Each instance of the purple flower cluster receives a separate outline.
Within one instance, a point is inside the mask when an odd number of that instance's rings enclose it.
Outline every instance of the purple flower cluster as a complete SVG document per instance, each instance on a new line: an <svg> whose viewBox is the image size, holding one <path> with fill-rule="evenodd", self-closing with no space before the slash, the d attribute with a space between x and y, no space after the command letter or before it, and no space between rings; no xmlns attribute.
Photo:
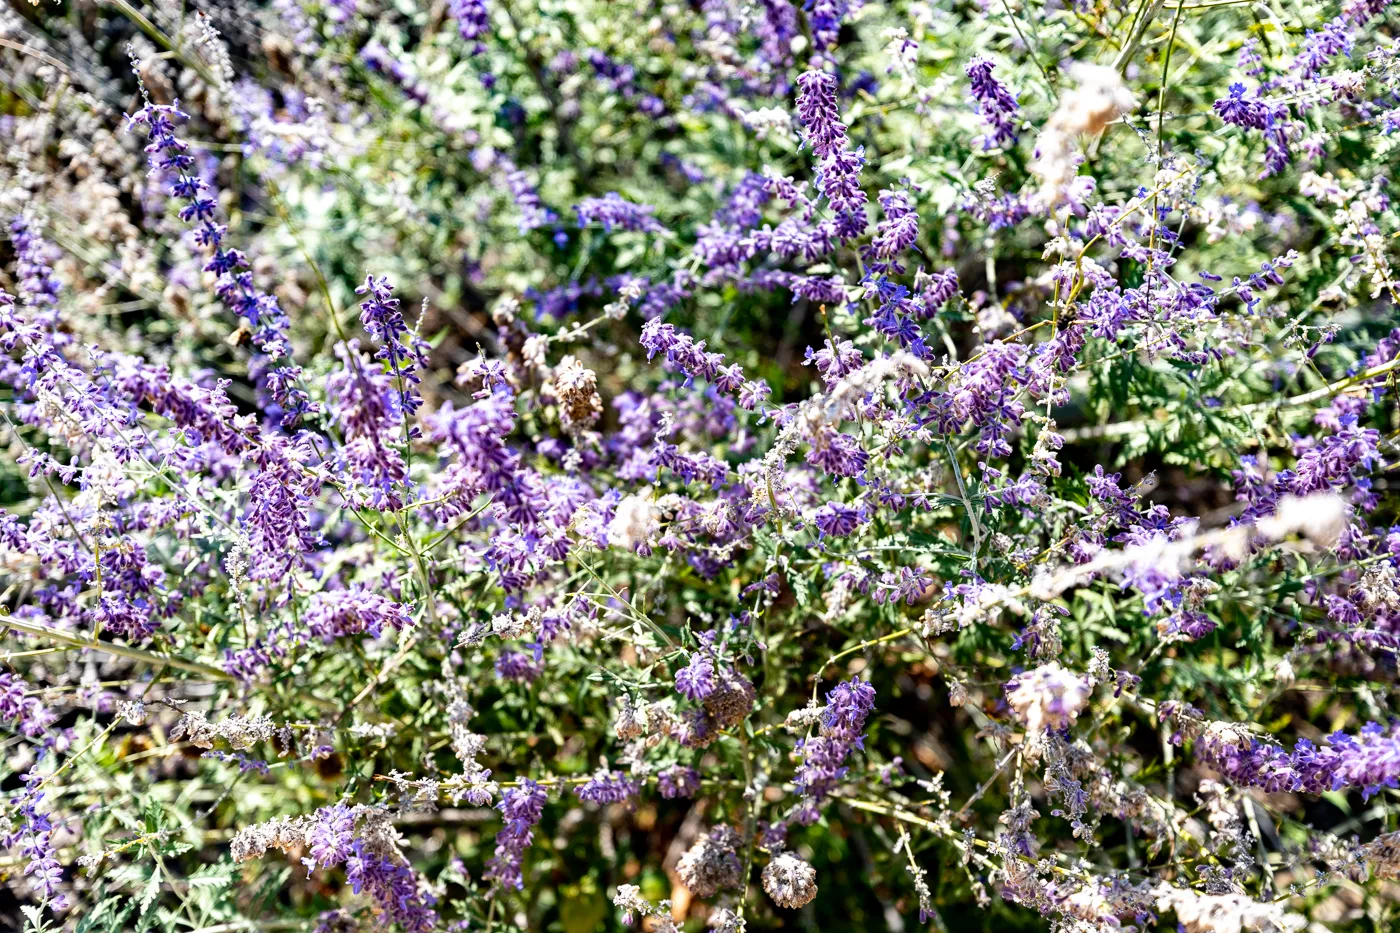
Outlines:
<svg viewBox="0 0 1400 933"><path fill-rule="evenodd" d="M504 791L501 802L497 806L502 812L505 825L497 835L495 853L489 861L485 877L498 887L523 889L523 855L533 841L535 825L540 821L547 798L545 792L538 783L527 778L521 780L518 786Z"/></svg>
<svg viewBox="0 0 1400 933"><path fill-rule="evenodd" d="M7 726L19 729L26 737L35 738L43 735L59 718L35 696L29 695L30 685L17 675L7 672L0 672L0 720Z"/></svg>
<svg viewBox="0 0 1400 933"><path fill-rule="evenodd" d="M1328 745L1319 746L1305 739L1299 740L1291 753L1281 747L1266 743L1242 730L1229 727L1208 727L1195 743L1197 757L1235 783L1243 786L1258 787L1270 792L1297 792L1317 794L1335 790L1360 789L1367 798L1382 787L1400 788L1400 736L1375 722L1367 724L1356 737L1339 731L1327 737Z"/></svg>
<svg viewBox="0 0 1400 933"><path fill-rule="evenodd" d="M472 54L479 54L485 48L478 40L490 31L490 14L485 0L449 0L448 13L456 23L460 37L472 44Z"/></svg>
<svg viewBox="0 0 1400 933"><path fill-rule="evenodd" d="M403 421L400 411L403 397L395 392L389 377L367 357L360 353L358 341L353 340L336 348L342 366L327 379L327 393L341 426L345 443L341 451L353 481L367 489L366 504L373 509L398 510L403 504L400 487L407 478L407 466L398 445L403 439L400 427Z"/></svg>
<svg viewBox="0 0 1400 933"><path fill-rule="evenodd" d="M1296 465L1294 469L1268 473L1258 459L1250 455L1242 456L1240 469L1232 472L1237 499L1247 505L1240 520L1254 521L1274 514L1284 496L1302 497L1322 491L1350 492L1354 502L1365 507L1374 507L1368 474L1384 462L1379 447L1381 440L1379 430L1359 427L1354 411L1333 416L1334 431L1319 438L1311 437L1298 438L1295 442Z"/></svg>
<svg viewBox="0 0 1400 933"><path fill-rule="evenodd" d="M68 341L68 336L58 331L60 284L54 274L48 252L49 246L33 227L32 220L20 214L10 224L11 237L16 256L16 275L19 294L27 310L30 324L44 331L48 340L54 341L57 347L61 347Z"/></svg>
<svg viewBox="0 0 1400 933"><path fill-rule="evenodd" d="M502 159L502 167L505 172L505 184L520 215L519 222L519 231L523 233L552 224L557 218L553 211L544 205L536 188L525 171L516 167L510 160Z"/></svg>
<svg viewBox="0 0 1400 933"><path fill-rule="evenodd" d="M625 200L615 192L609 192L603 196L586 198L575 206L579 227L585 227L592 223L600 224L604 231L610 233L615 228L622 230L649 233L664 233L664 227L652 216L653 208L649 205L638 204Z"/></svg>
<svg viewBox="0 0 1400 933"><path fill-rule="evenodd" d="M367 634L375 639L388 630L399 631L413 624L408 608L376 592L358 586L349 589L325 591L313 594L309 599L302 620L310 636L328 644L337 638Z"/></svg>
<svg viewBox="0 0 1400 933"><path fill-rule="evenodd" d="M701 701L715 690L715 670L713 662L707 655L697 652L691 656L690 662L676 671L674 680L676 691L691 701Z"/></svg>
<svg viewBox="0 0 1400 933"><path fill-rule="evenodd" d="M725 365L723 354L707 352L704 341L696 341L670 324L654 319L643 326L640 339L641 346L648 351L648 361L661 353L669 367L686 375L688 379L702 378L707 380L720 392L737 394L740 407L749 410L759 409L772 390L764 383L747 380L739 363Z"/></svg>
<svg viewBox="0 0 1400 933"><path fill-rule="evenodd" d="M228 228L215 221L217 205L204 179L190 173L196 163L187 144L175 135L175 122L188 118L177 106L148 103L128 120L131 126L144 125L148 135L146 150L152 175L173 179L168 194L185 204L178 212L181 219L196 226L195 241L212 254L203 269L218 276L215 293L228 309L247 321L253 330L253 341L261 356L255 375L275 406L267 411L269 416L291 426L317 410L301 386L301 368L290 361L291 346L287 333L289 322L275 297L256 288L247 258L241 251L223 247Z"/></svg>
<svg viewBox="0 0 1400 933"><path fill-rule="evenodd" d="M639 783L618 770L601 771L576 788L575 792L580 800L600 805L623 803L636 796L640 791Z"/></svg>
<svg viewBox="0 0 1400 933"><path fill-rule="evenodd" d="M808 826L819 818L822 805L844 778L848 770L847 759L854 749L863 748L865 722L874 708L875 690L869 683L853 678L848 682L841 683L827 694L827 703L820 720L820 734L800 741L796 749L803 759L793 780L802 791L803 800L792 816L793 821Z"/></svg>
<svg viewBox="0 0 1400 933"><path fill-rule="evenodd" d="M1015 145L1018 137L1016 115L1019 108L1015 95L1008 91L993 75L994 63L986 57L976 57L964 69L970 81L972 95L977 111L982 117L989 130L979 138L982 149L1009 148Z"/></svg>
<svg viewBox="0 0 1400 933"><path fill-rule="evenodd" d="M880 192L878 199L884 216L877 226L871 242L864 252L871 261L867 268L869 274L903 274L905 268L897 262L898 257L914 245L919 235L918 214L907 192L886 189Z"/></svg>
<svg viewBox="0 0 1400 933"><path fill-rule="evenodd" d="M411 332L399 309L400 300L393 296L392 286L386 277L367 275L364 283L356 289L356 294L365 297L360 306L360 320L365 330L379 347L374 357L387 365L387 374L398 381L399 413L406 419L411 418L421 405L421 396L415 387L422 381L418 371L426 366L426 345L415 333Z"/></svg>
<svg viewBox="0 0 1400 933"><path fill-rule="evenodd" d="M322 808L316 812L313 825L307 834L310 855L301 860L307 868L308 876L318 867L330 867L344 863L353 854L355 821L354 811L348 806L341 803Z"/></svg>
<svg viewBox="0 0 1400 933"><path fill-rule="evenodd" d="M310 855L302 860L309 872L344 865L347 880L355 894L365 893L373 899L388 921L399 924L408 933L428 933L437 927L439 919L433 907L437 899L421 887L417 876L396 850L388 852L355 834L355 810L343 804L318 809L307 833Z"/></svg>
<svg viewBox="0 0 1400 933"><path fill-rule="evenodd" d="M828 52L836 48L839 40L839 34L843 20L852 13L859 11L864 6L864 0L805 0L804 6L812 36L813 46L818 53Z"/></svg>
<svg viewBox="0 0 1400 933"><path fill-rule="evenodd" d="M61 889L64 868L57 858L52 836L55 827L48 814L39 809L45 795L39 788L43 780L38 768L34 768L24 776L25 787L9 801L14 815L18 817L18 824L14 831L0 838L0 845L8 849L18 848L21 857L27 859L24 874L31 878L43 901L54 910L67 910L67 900Z"/></svg>
<svg viewBox="0 0 1400 933"><path fill-rule="evenodd" d="M1230 86L1230 96L1216 100L1213 106L1216 112L1225 122L1247 128L1261 130L1265 139L1265 169L1261 177L1283 171L1290 159L1288 144L1293 130L1288 118L1287 104L1268 101L1257 93L1252 97L1247 97L1245 85L1237 83Z"/></svg>
<svg viewBox="0 0 1400 933"><path fill-rule="evenodd" d="M672 799L682 797L693 797L700 788L700 773L693 768L679 765L675 765L659 772L657 776L657 784L663 798Z"/></svg>
<svg viewBox="0 0 1400 933"><path fill-rule="evenodd" d="M860 185L859 174L864 161L863 149L850 149L845 125L840 121L836 95L838 83L834 75L822 71L812 70L803 73L798 80L797 109L804 131L804 140L817 158L816 185L827 199L836 215L836 235L843 240L861 236L868 224L865 208L868 199Z"/></svg>
<svg viewBox="0 0 1400 933"><path fill-rule="evenodd" d="M980 429L977 450L991 457L1005 457L1011 453L1009 438L1012 430L1020 425L1025 406L1017 399L1022 368L1026 360L1025 348L1017 344L998 343L989 345L976 357L963 366L958 388L948 400L948 413L951 417L945 423L945 429L959 429L965 424Z"/></svg>
<svg viewBox="0 0 1400 933"><path fill-rule="evenodd" d="M1306 30L1303 50L1294 61L1291 67L1299 72L1304 80L1316 78L1327 64L1340 53L1350 56L1353 45L1351 26L1343 17L1338 17L1326 24L1320 31Z"/></svg>

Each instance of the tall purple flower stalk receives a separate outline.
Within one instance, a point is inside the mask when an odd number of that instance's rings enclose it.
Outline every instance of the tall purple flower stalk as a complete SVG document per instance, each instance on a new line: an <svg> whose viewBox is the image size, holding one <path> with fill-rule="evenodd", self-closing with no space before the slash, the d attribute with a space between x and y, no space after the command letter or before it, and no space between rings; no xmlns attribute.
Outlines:
<svg viewBox="0 0 1400 933"><path fill-rule="evenodd" d="M398 446L404 439L400 430L403 420L399 412L399 395L393 391L389 378L380 368L359 351L358 340L335 348L342 366L328 378L327 393L337 414L344 438L342 453L355 481L367 490L367 504L372 508L392 511L402 507L401 484L407 479L407 465Z"/></svg>
<svg viewBox="0 0 1400 933"><path fill-rule="evenodd" d="M364 283L356 289L356 294L365 297L360 306L360 318L363 327L379 347L374 358L387 363L387 374L399 381L399 407L404 418L411 418L421 405L422 399L416 388L422 382L418 371L426 366L426 345L415 333L411 332L399 308L400 301L393 296L392 285L387 278L367 275Z"/></svg>
<svg viewBox="0 0 1400 933"><path fill-rule="evenodd" d="M800 120L804 128L804 139L819 160L816 171L816 185L827 199L836 215L836 234L846 240L862 235L868 224L865 208L867 197L860 185L860 169L864 162L863 149L850 150L845 125L840 121L836 99L837 80L834 75L815 70L806 72L798 78L797 106Z"/></svg>
<svg viewBox="0 0 1400 933"><path fill-rule="evenodd" d="M625 200L615 192L609 192L602 197L588 197L575 206L579 227L585 227L592 223L599 223L609 234L615 228L627 231L654 233L664 232L662 225L651 215L654 209L649 205L638 204Z"/></svg>
<svg viewBox="0 0 1400 933"><path fill-rule="evenodd" d="M499 887L523 889L523 855L533 841L535 825L540 821L547 795L538 783L527 778L521 780L518 786L506 790L498 807L502 812L505 826L497 833L495 854L489 861L485 877Z"/></svg>
<svg viewBox="0 0 1400 933"><path fill-rule="evenodd" d="M966 67L976 108L988 127L988 132L979 137L982 149L1007 148L1015 145L1018 135L1015 115L1019 109L1015 95L1008 91L993 75L994 63L986 57L976 57Z"/></svg>
<svg viewBox="0 0 1400 933"><path fill-rule="evenodd" d="M68 336L55 331L58 321L60 284L53 272L48 253L49 247L34 228L29 218L19 214L10 223L11 236L16 255L16 270L20 297L29 312L30 323L50 332L50 337L61 346Z"/></svg>
<svg viewBox="0 0 1400 933"><path fill-rule="evenodd" d="M792 819L803 825L809 825L818 819L822 805L849 771L846 762L852 750L863 747L865 722L874 708L875 690L869 683L853 678L832 689L827 696L827 704L821 718L819 734L798 742L797 750L803 760L797 771L794 781L802 791L803 798Z"/></svg>
<svg viewBox="0 0 1400 933"><path fill-rule="evenodd" d="M302 371L291 359L292 348L287 333L289 322L275 297L256 288L248 261L241 251L223 247L228 227L215 222L216 202L203 179L190 173L196 164L187 144L175 135L175 123L188 117L174 105L159 105L149 102L128 120L130 126L145 125L149 140L145 148L152 174L173 179L167 193L184 203L178 217L195 225L195 241L211 253L204 269L217 275L216 295L230 311L249 322L260 359L253 368L261 389L267 392L276 407L267 414L289 426L317 410L301 386Z"/></svg>
<svg viewBox="0 0 1400 933"><path fill-rule="evenodd" d="M52 839L54 826L47 813L39 809L45 795L38 787L43 780L42 774L34 767L24 777L25 787L9 801L19 821L15 831L0 840L0 845L10 849L18 848L21 856L27 861L23 874L32 877L36 888L43 900L54 910L67 910L67 901L60 889L63 875L62 864L58 861Z"/></svg>
<svg viewBox="0 0 1400 933"><path fill-rule="evenodd" d="M837 80L834 75L820 71L807 71L798 77L797 107L799 119L804 129L804 139L818 159L823 159L847 147L848 141L846 128L840 119L837 101Z"/></svg>
<svg viewBox="0 0 1400 933"><path fill-rule="evenodd" d="M917 213L907 192L887 189L880 192L879 201L885 218L879 222L866 253L871 262L867 270L873 274L895 273L902 274L905 268L897 262L897 258L916 243L919 231Z"/></svg>

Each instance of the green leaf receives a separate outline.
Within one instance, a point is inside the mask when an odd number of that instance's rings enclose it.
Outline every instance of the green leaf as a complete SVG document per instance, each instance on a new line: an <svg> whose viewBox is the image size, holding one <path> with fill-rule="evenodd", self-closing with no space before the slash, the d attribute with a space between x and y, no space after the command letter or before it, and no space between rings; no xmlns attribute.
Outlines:
<svg viewBox="0 0 1400 933"><path fill-rule="evenodd" d="M801 608L806 608L811 602L810 584L808 579L800 573L796 573L789 576L788 582L793 592L796 604Z"/></svg>
<svg viewBox="0 0 1400 933"><path fill-rule="evenodd" d="M139 902L140 911L144 915L149 912L151 906L161 893L161 872L157 866L146 884Z"/></svg>
<svg viewBox="0 0 1400 933"><path fill-rule="evenodd" d="M44 918L42 909L34 905L21 905L21 910L29 922L25 930L32 930L41 931L47 929Z"/></svg>

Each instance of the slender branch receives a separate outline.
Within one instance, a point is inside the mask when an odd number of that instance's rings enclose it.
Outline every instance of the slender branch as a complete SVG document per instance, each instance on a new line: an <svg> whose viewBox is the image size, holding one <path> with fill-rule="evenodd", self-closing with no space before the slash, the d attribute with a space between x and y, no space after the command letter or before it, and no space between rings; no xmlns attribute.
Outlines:
<svg viewBox="0 0 1400 933"><path fill-rule="evenodd" d="M229 682L234 679L231 675L219 668L206 664L133 647L106 642L88 640L66 632L35 623L18 620L9 615L7 610L0 609L0 624L18 632L47 639L75 649L90 649L149 664L163 665L193 673L200 674L215 680Z"/></svg>

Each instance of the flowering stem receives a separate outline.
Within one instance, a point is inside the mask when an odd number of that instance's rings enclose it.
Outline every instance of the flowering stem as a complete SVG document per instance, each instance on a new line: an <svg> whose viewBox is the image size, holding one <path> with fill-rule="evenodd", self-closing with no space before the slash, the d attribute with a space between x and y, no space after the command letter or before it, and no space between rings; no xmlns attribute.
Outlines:
<svg viewBox="0 0 1400 933"><path fill-rule="evenodd" d="M913 633L913 627L907 627L877 638L867 640L833 655L820 667L814 679L813 692L813 699L816 700L823 675L828 668L843 658L863 651L870 647L904 637Z"/></svg>
<svg viewBox="0 0 1400 933"><path fill-rule="evenodd" d="M183 65L192 69L206 82L212 87L217 88L221 86L221 82L200 62L180 52L172 40L140 12L123 0L107 0L108 4L115 8L132 22L151 39L163 47Z"/></svg>
<svg viewBox="0 0 1400 933"><path fill-rule="evenodd" d="M1040 59L1036 47L1029 42L1022 31L1019 22L1010 5L1008 0L1000 0L1013 26L1016 33L1029 52L1029 56L1034 63L1044 79L1052 102L1057 102L1058 98L1051 79Z"/></svg>
<svg viewBox="0 0 1400 933"><path fill-rule="evenodd" d="M970 807L985 794L998 779L1014 756L1019 752L1019 748L1014 748L1001 759L992 775L983 783L955 814L955 818L960 820L964 818Z"/></svg>
<svg viewBox="0 0 1400 933"><path fill-rule="evenodd" d="M46 638L71 648L97 650L116 656L151 664L164 665L189 672L203 675L211 679L228 682L234 678L222 669L209 665L132 647L105 642L94 642L50 627L13 618L5 607L0 607L0 625L25 634Z"/></svg>

